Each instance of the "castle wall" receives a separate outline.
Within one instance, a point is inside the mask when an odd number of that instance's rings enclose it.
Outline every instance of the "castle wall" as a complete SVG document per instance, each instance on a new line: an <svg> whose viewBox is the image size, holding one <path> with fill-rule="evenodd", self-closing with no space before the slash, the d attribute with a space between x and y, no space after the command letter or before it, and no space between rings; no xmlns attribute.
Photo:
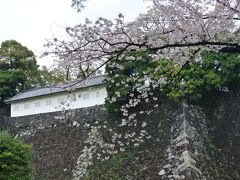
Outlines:
<svg viewBox="0 0 240 180"><path fill-rule="evenodd" d="M8 122L8 128L12 134L17 138L23 139L27 143L31 145L33 150L33 155L35 174L35 180L50 179L54 179L58 180L65 179L71 179L72 174L72 170L76 164L77 159L80 154L82 149L84 145L83 143L86 138L89 131L89 127L83 125L92 122L96 120L101 121L105 119L106 114L102 106L95 106L93 107L85 108L68 111L56 112L33 115L10 118L5 118Z"/></svg>
<svg viewBox="0 0 240 180"><path fill-rule="evenodd" d="M192 105L183 101L177 104L167 102L154 111L152 115L147 118L152 121L157 118L163 117L167 120L163 127L164 133L162 136L164 142L160 142L159 146L164 153L164 158L158 163L159 171L158 179L210 179L214 177L216 179L233 179L237 177L234 173L240 168L240 134L240 94L220 94L208 99L199 105ZM10 118L4 116L0 116L0 129L8 129L16 137L21 138L27 143L32 144L35 169L35 179L71 179L72 171L76 165L77 160L84 146L84 141L87 137L90 129L85 125L95 121L103 121L107 119L107 114L103 106L95 106L93 107L85 108L62 112L57 112ZM225 177L218 173L220 171L224 172ZM213 150L212 146L214 146L214 155Z"/></svg>

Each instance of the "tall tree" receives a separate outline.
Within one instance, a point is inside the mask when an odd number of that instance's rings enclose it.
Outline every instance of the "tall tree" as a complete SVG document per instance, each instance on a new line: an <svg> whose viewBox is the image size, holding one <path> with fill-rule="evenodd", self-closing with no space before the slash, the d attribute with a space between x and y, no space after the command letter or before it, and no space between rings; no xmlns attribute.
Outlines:
<svg viewBox="0 0 240 180"><path fill-rule="evenodd" d="M18 92L24 89L24 84L26 80L26 76L24 72L21 70L10 70L6 71L0 71L0 108L5 106L4 101L4 100L13 96Z"/></svg>
<svg viewBox="0 0 240 180"><path fill-rule="evenodd" d="M193 99L198 99L204 90L215 89L232 90L235 85L239 83L239 59L236 53L240 51L240 5L239 0L152 0L153 4L146 14L141 14L134 22L126 23L123 14L119 14L114 21L100 17L97 21L92 22L87 18L85 23L77 25L74 27L66 27L66 31L69 36L65 39L54 39L47 43L47 54L52 53L60 57L62 66L65 67L69 65L77 67L81 63L89 63L98 65L98 69L108 63L109 76L107 80L108 90L110 89L108 104L112 111L116 109L121 111L123 118L116 122L116 129L111 139L113 143L113 147L121 147L128 148L129 143L140 141L146 137L143 132L148 132L144 128L146 124L141 123L141 116L150 114L160 102L160 97L154 96L153 91L165 92L170 96L177 98L180 96L191 95ZM151 62L158 62L159 67L147 69L141 64L142 60L133 55L126 58L126 54L133 51L138 52L154 52L154 54L145 55L152 57L148 59ZM86 173L86 164L92 164L92 160L88 155L95 151L96 152L95 148L89 148L87 152L84 150L79 159L83 161L77 168L76 179L81 179L82 174ZM139 94L130 92L135 89L142 86L142 79L143 75L136 72L141 69L153 76L150 79L151 88L145 87ZM97 142L93 145L89 143L89 147L96 147L101 140L99 140L98 125L92 125L93 132L89 137L88 142ZM146 103L146 108L132 112L131 109L141 103ZM82 7L83 0L72 0L73 4L75 8ZM115 133L122 127L127 129L126 134L120 133ZM130 61L138 63L141 68L135 67ZM124 146L123 139L127 137L129 141ZM127 99L121 97L122 94L129 95ZM230 54L217 54L220 52L229 52ZM130 73L124 71L125 69L135 71ZM136 131L135 125L142 132ZM162 73L168 77L161 77ZM115 101L120 100L120 105ZM204 56L203 52L208 52ZM224 62L229 60L229 64ZM105 145L109 148L109 143ZM229 74L225 72L232 72Z"/></svg>
<svg viewBox="0 0 240 180"><path fill-rule="evenodd" d="M6 64L5 65L8 67L8 70L17 69L27 70L32 69L37 69L36 60L33 52L26 47L21 45L20 43L14 40L8 40L1 43L0 54L1 62Z"/></svg>
<svg viewBox="0 0 240 180"><path fill-rule="evenodd" d="M86 19L85 23L77 25L74 27L66 27L67 39L57 39L49 40L46 45L47 49L45 54L51 53L59 56L61 67L77 67L83 63L91 64L97 70L107 64L118 60L122 60L126 54L132 51L141 52L154 52L148 56L151 56L150 61L170 61L166 64L176 64L180 66L180 71L187 65L194 63L196 59L199 59L204 51L213 52L227 52L231 54L240 53L240 5L239 0L152 0L152 7L144 14L140 14L136 20L127 24L124 19L124 15L120 13L115 20L111 20L101 17L94 22ZM152 81L153 87L162 87L163 83L168 84L174 83L171 77L166 81ZM74 7L82 7L83 0L72 0ZM177 73L176 76L183 75L184 71ZM116 66L116 68L121 70L121 66ZM133 62L139 59L133 58Z"/></svg>
<svg viewBox="0 0 240 180"><path fill-rule="evenodd" d="M64 73L57 68L54 68L50 69L45 66L43 66L39 71L39 76L41 80L39 82L41 86L45 86L61 83L65 81Z"/></svg>
<svg viewBox="0 0 240 180"><path fill-rule="evenodd" d="M97 21L93 22L87 19L85 23L77 25L74 27L66 27L66 31L69 36L67 40L54 38L54 40L50 41L45 45L48 47L46 54L52 53L60 57L60 64L64 67L72 66L77 68L79 64L91 64L97 70L109 62L113 62L117 59L121 60L128 53L132 51L141 52L154 52L154 55L150 54L150 61L159 61L166 60L171 61L183 67L196 59L200 58L202 54L205 50L219 52L240 53L240 5L239 0L152 0L153 4L147 13L141 15L134 21L127 24L124 20L124 16L120 13L114 21L100 17ZM82 0L72 1L75 6L81 7ZM162 81L153 81L155 87L161 87ZM173 83L170 78L167 83Z"/></svg>
<svg viewBox="0 0 240 180"><path fill-rule="evenodd" d="M37 64L34 53L26 47L22 45L18 42L14 40L9 40L2 42L0 50L0 70L2 71L6 70L10 71L15 70L23 70L27 78L25 83L24 84L24 88L26 89L31 88L37 86L39 80L38 71L39 66Z"/></svg>
<svg viewBox="0 0 240 180"><path fill-rule="evenodd" d="M46 54L53 53L59 56L64 67L69 65L77 67L81 63L89 63L98 65L99 68L109 61L120 57L125 52L134 49L138 51L149 50L156 52L156 60L162 59L168 57L181 64L183 64L194 57L199 56L202 51L206 49L218 51L239 52L240 48L239 30L240 28L240 3L236 0L191 0L187 1L183 0L153 0L153 7L146 13L141 15L133 22L129 23L125 23L123 14L119 14L117 18L113 21L105 18L99 18L96 22L92 22L86 18L86 23L77 25L74 27L66 27L66 31L69 36L67 40L54 38L54 40L47 43L48 51ZM73 5L77 7L81 7L82 0L73 0Z"/></svg>
<svg viewBox="0 0 240 180"><path fill-rule="evenodd" d="M18 42L14 40L9 40L2 42L0 49L0 107L5 106L4 101L6 99L11 97L20 91L26 89L38 86L41 77L39 77L38 70L38 66L33 52L26 47L22 45Z"/></svg>
<svg viewBox="0 0 240 180"><path fill-rule="evenodd" d="M67 27L66 29L71 39L67 41L57 40L56 38L49 45L54 44L56 49L53 51L59 55L63 56L69 53L76 62L90 60L99 60L98 57L109 57L122 51L129 49L139 49L143 48L159 50L167 49L168 51L169 48L177 50L185 51L186 47L189 49L195 49L194 47L217 48L226 47L226 46L238 48L239 46L239 37L236 33L235 35L231 32L238 30L240 18L240 6L238 0L191 0L187 1L171 0L153 0L153 7L145 14L140 15L136 21L129 23L125 23L123 15L121 13L115 22L104 18L100 18L95 22L88 21L87 19L85 24L81 24L74 27ZM82 2L84 1L78 0L76 2Z"/></svg>

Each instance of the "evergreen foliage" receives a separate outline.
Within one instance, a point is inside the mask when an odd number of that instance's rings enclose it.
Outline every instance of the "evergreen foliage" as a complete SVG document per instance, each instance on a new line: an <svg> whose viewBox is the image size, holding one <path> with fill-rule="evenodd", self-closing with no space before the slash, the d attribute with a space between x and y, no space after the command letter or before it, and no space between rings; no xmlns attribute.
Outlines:
<svg viewBox="0 0 240 180"><path fill-rule="evenodd" d="M58 69L54 69L50 70L45 67L39 69L34 53L26 47L22 45L18 42L14 40L9 40L2 42L0 49L0 108L6 106L4 103L4 100L13 96L16 95L19 91L29 89L36 87L44 86L62 82L64 79L63 75Z"/></svg>
<svg viewBox="0 0 240 180"><path fill-rule="evenodd" d="M21 141L16 139L13 139L7 132L3 132L1 133L0 134L0 179L7 180L28 180L32 179L33 169L32 161L31 148L29 145L25 144Z"/></svg>
<svg viewBox="0 0 240 180"><path fill-rule="evenodd" d="M33 52L31 51L26 47L21 45L21 44L14 40L7 40L2 43L0 49L0 107L5 107L4 100L11 97L21 90L26 89L33 87L37 84L39 78L38 73L38 66Z"/></svg>
<svg viewBox="0 0 240 180"><path fill-rule="evenodd" d="M23 90L24 87L23 87L26 80L26 76L23 70L17 69L19 70L1 71L0 72L0 107L1 107L5 106L4 101L6 99L11 97L17 93L18 91Z"/></svg>
<svg viewBox="0 0 240 180"><path fill-rule="evenodd" d="M7 71L22 70L26 76L26 78L24 84L24 89L28 89L37 86L39 81L38 70L39 66L37 64L34 53L26 47L14 40L9 40L2 42L0 50L0 73L3 71Z"/></svg>
<svg viewBox="0 0 240 180"><path fill-rule="evenodd" d="M39 74L38 72L40 78L39 82L41 87L42 86L47 86L64 82L65 78L63 72L62 73L59 69L55 68L49 69L48 68L44 66L39 70Z"/></svg>
<svg viewBox="0 0 240 180"><path fill-rule="evenodd" d="M196 101L200 100L203 96L207 95L207 93L219 91L231 92L232 91L239 90L240 86L239 87L240 77L240 58L239 54L229 53L219 53L208 51L204 51L200 59L196 61L196 60L191 63L187 66L183 68L179 74L164 92L171 98L176 99L183 97L189 98L191 100Z"/></svg>
<svg viewBox="0 0 240 180"><path fill-rule="evenodd" d="M107 65L106 72L106 77L108 97L106 101L106 107L109 112L118 112L122 105L126 104L131 97L129 95L136 96L140 93L140 89L148 83L148 87L151 91L153 95L157 96L161 95L166 96L176 101L183 97L195 102L200 100L204 96L211 92L221 91L228 92L239 90L240 86L240 55L237 53L226 53L220 52L204 51L199 59L187 62L183 65L181 65L168 58L157 61L152 61L150 53L136 52L131 52ZM157 81L160 86L152 88L152 84L156 84Z"/></svg>
<svg viewBox="0 0 240 180"><path fill-rule="evenodd" d="M138 93L136 87L142 87L145 83L145 77L150 73L152 73L157 66L159 62L151 61L150 62L150 58L146 52L132 52L127 53L127 55L122 57L121 59L117 59L106 65L106 82L107 86L106 86L108 97L106 100L105 105L109 112L119 112L120 106L128 102L129 97L132 92L135 97Z"/></svg>

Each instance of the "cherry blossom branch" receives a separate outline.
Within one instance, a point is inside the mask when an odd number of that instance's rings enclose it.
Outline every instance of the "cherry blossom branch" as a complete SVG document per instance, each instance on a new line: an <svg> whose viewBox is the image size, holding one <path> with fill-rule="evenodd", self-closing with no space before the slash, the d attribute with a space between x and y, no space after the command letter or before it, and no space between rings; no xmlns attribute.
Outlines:
<svg viewBox="0 0 240 180"><path fill-rule="evenodd" d="M80 63L87 63L86 66L90 63L96 67L103 64L112 58L131 50L142 51L150 51L155 52L158 56L155 60L168 57L183 64L191 57L193 51L199 48L201 49L218 50L225 52L239 52L240 40L239 31L240 27L239 4L237 0L226 1L220 0L167 0L163 1L159 0L155 0L152 8L145 14L140 15L134 22L128 23L124 23L124 16L121 14L113 21L104 18L100 18L94 23L86 19L86 23L78 25L72 28L68 27L66 29L69 39L65 41L55 39L48 42L48 53L58 55L63 64L70 64L72 68Z"/></svg>
<svg viewBox="0 0 240 180"><path fill-rule="evenodd" d="M191 43L187 43L179 44L181 43L169 44L157 47L151 48L149 48L149 50L156 51L167 48L180 47L186 47L203 46L209 45L214 46L225 46L222 48L229 47L236 47L234 48L238 49L240 48L240 44L236 43L232 43L220 42L214 42L203 41L199 42ZM221 47L220 51L222 49Z"/></svg>
<svg viewBox="0 0 240 180"><path fill-rule="evenodd" d="M233 7L228 3L228 4L221 0L217 0L218 3L221 4L226 7L235 12L240 14L240 11L236 8L238 7L239 9L240 4L239 0L237 3L236 1L236 5L237 6Z"/></svg>

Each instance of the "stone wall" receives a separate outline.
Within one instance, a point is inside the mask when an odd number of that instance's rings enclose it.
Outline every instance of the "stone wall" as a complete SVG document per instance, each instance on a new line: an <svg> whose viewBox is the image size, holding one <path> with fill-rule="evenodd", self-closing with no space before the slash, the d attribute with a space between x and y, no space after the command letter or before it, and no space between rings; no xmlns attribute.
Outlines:
<svg viewBox="0 0 240 180"><path fill-rule="evenodd" d="M8 119L9 115L9 111L10 112L8 107L4 108L1 108L0 111L0 131L7 130L9 130L9 125L8 121L9 123L9 117Z"/></svg>
<svg viewBox="0 0 240 180"><path fill-rule="evenodd" d="M165 116L168 120L163 129L167 132L164 136L164 143L158 146L163 149L165 159L159 163L159 179L235 179L239 177L236 173L240 167L240 93L231 94L226 93L224 94L215 94L209 97L199 105L190 105L184 101L174 105L168 102L162 105L153 113L155 117ZM84 145L83 142L86 138L89 131L88 123L96 120L101 121L106 119L107 115L102 105L89 108L79 109L72 111L43 114L14 118L8 118L4 116L0 116L0 128L9 130L16 137L20 137L26 142L32 145L35 168L35 179L71 179L73 169Z"/></svg>
<svg viewBox="0 0 240 180"><path fill-rule="evenodd" d="M165 152L167 156L165 163L162 164L162 167L159 173L161 179L185 179L189 180L196 179L207 179L208 173L206 167L206 162L209 157L209 155L207 151L206 144L208 137L208 133L206 125L206 117L202 110L199 106L195 106L187 104L184 100L179 105L175 111L175 117L170 121L169 125L170 132L167 137L170 141Z"/></svg>
<svg viewBox="0 0 240 180"><path fill-rule="evenodd" d="M105 119L105 112L102 106L95 106L95 107L80 109L64 112L58 112L43 114L33 115L15 118L4 118L0 118L3 123L2 119L7 123L7 129L16 137L23 139L28 144L32 145L33 151L35 174L35 179L40 180L47 179L45 180L54 179L58 180L65 179L71 179L72 174L72 170L76 164L77 159L83 147L83 143L89 130L88 126L84 126L84 124L97 120L102 121L100 120Z"/></svg>
<svg viewBox="0 0 240 180"><path fill-rule="evenodd" d="M240 179L240 126L240 95L239 91L234 93L222 93L211 95L204 100L201 106L204 111L206 115L209 134L210 147L209 151L211 152L212 157L211 162L208 163L214 168L212 172L218 170L218 174L212 174L216 176L215 180L216 179Z"/></svg>

